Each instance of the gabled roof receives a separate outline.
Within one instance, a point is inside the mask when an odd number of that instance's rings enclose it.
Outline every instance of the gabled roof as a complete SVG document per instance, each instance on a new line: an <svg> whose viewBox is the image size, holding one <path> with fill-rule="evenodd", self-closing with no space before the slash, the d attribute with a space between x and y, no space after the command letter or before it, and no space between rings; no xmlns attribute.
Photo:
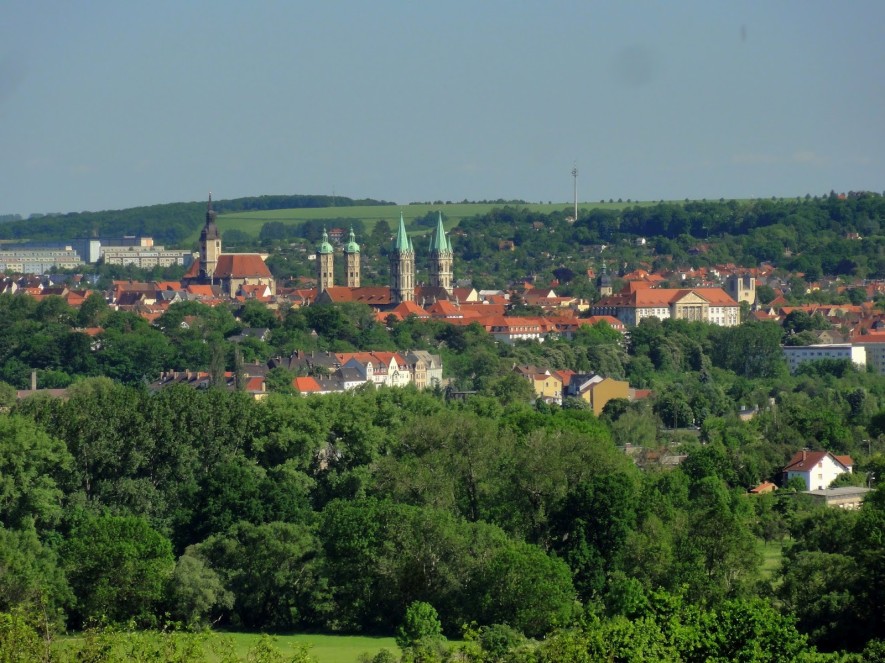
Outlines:
<svg viewBox="0 0 885 663"><path fill-rule="evenodd" d="M427 310L412 301L403 301L388 312L399 316L402 320L411 315L413 315L419 318L429 318L430 316Z"/></svg>
<svg viewBox="0 0 885 663"><path fill-rule="evenodd" d="M450 301L440 300L425 309L432 316L437 318L460 317L464 317L459 307Z"/></svg>
<svg viewBox="0 0 885 663"><path fill-rule="evenodd" d="M825 458L829 456L833 461L847 469L853 466L853 460L849 455L837 456L828 451L820 451L802 450L795 453L783 470L785 472L806 472L810 471L820 462Z"/></svg>
<svg viewBox="0 0 885 663"><path fill-rule="evenodd" d="M321 392L324 390L314 377L297 377L293 379L293 386L301 393L314 393Z"/></svg>
<svg viewBox="0 0 885 663"><path fill-rule="evenodd" d="M266 264L259 254L228 254L222 253L218 257L214 274L214 278L273 278Z"/></svg>
<svg viewBox="0 0 885 663"><path fill-rule="evenodd" d="M352 288L344 286L332 286L325 289L322 293L317 295L317 298L323 297L332 302L355 302L364 303L371 306L384 306L392 303L390 288L382 286L372 286L356 288Z"/></svg>

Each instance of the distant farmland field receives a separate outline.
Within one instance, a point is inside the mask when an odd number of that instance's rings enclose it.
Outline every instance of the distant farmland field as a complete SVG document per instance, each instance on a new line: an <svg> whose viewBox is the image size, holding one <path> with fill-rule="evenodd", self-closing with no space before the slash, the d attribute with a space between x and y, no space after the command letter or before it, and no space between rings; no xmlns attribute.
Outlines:
<svg viewBox="0 0 885 663"><path fill-rule="evenodd" d="M218 215L217 224L221 232L236 229L256 238L265 222L280 222L291 225L298 225L309 220L361 219L368 233L377 221L384 219L392 225L398 221L401 211L410 230L412 221L430 212L441 211L447 216L446 228L451 230L464 218L486 213L502 204L469 203L434 205L420 204L402 205L305 208L233 213ZM548 204L530 203L518 206L545 213L573 208L570 202ZM654 204L650 203L579 203L579 208L584 209L594 208L619 209L635 205ZM189 240L194 242L198 240L199 230Z"/></svg>

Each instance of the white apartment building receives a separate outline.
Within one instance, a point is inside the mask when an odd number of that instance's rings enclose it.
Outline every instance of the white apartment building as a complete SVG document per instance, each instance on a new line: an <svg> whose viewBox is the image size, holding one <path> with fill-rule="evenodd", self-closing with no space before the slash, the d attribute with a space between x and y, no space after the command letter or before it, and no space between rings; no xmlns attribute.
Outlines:
<svg viewBox="0 0 885 663"><path fill-rule="evenodd" d="M852 346L863 348L866 353L866 360L867 364L872 366L876 373L881 375L885 373L885 332L872 332L868 334L855 336L852 340Z"/></svg>
<svg viewBox="0 0 885 663"><path fill-rule="evenodd" d="M782 351L791 372L795 371L800 365L806 362L817 361L825 359L840 360L848 360L860 368L866 367L867 361L867 350L862 346L849 343L839 343L837 344L819 344L804 346L782 346Z"/></svg>

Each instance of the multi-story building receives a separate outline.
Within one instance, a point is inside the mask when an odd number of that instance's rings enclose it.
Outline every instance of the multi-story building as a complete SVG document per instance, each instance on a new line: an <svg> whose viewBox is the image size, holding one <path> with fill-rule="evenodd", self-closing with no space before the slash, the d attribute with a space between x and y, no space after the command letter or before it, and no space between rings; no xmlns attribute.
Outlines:
<svg viewBox="0 0 885 663"><path fill-rule="evenodd" d="M662 320L670 318L704 322L724 326L737 326L740 322L740 305L721 288L666 289L645 287L603 298L591 308L591 315L611 315L626 325L638 325L643 318L654 317Z"/></svg>
<svg viewBox="0 0 885 663"><path fill-rule="evenodd" d="M833 344L819 344L803 346L782 346L782 352L792 373L803 363L826 359L839 360L847 360L859 367L865 367L867 362L867 352L864 346L847 343L837 343Z"/></svg>
<svg viewBox="0 0 885 663"><path fill-rule="evenodd" d="M77 252L69 246L64 248L54 249L18 249L6 251L0 251L0 271L22 274L42 274L60 269L77 269L83 266L83 262Z"/></svg>
<svg viewBox="0 0 885 663"><path fill-rule="evenodd" d="M866 354L866 364L872 366L876 373L881 375L885 373L885 332L872 332L868 334L855 336L852 340L852 346L863 348Z"/></svg>
<svg viewBox="0 0 885 663"><path fill-rule="evenodd" d="M139 268L148 269L156 267L167 267L175 265L189 266L193 261L193 255L190 251L176 250L167 250L162 246L140 247L125 247L109 246L101 248L101 253L105 264L120 265L132 265Z"/></svg>

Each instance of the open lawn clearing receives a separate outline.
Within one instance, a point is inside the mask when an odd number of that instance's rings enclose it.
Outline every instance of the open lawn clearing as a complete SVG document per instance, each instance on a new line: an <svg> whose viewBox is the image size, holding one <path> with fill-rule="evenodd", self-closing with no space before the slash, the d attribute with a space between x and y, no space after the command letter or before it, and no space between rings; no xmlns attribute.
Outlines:
<svg viewBox="0 0 885 663"><path fill-rule="evenodd" d="M368 653L373 655L385 648L400 656L400 651L392 637L378 637L311 634L297 634L274 636L275 644L284 654L293 652L293 645L304 644L309 647L309 654L320 663L356 663L361 653ZM246 654L261 638L260 634L246 633L232 633L222 632L214 635L232 638L236 653L245 660Z"/></svg>
<svg viewBox="0 0 885 663"><path fill-rule="evenodd" d="M778 571L782 562L784 544L780 541L774 541L770 543L766 543L760 539L757 542L757 548L762 555L763 559L761 570L763 577L770 580Z"/></svg>
<svg viewBox="0 0 885 663"><path fill-rule="evenodd" d="M362 653L373 655L386 648L398 656L401 652L392 637L379 637L315 634L271 635L273 646L281 652L287 660L296 652L299 645L307 645L309 654L319 663L356 663ZM197 637L206 636L201 645L207 663L217 663L222 661L224 652L233 652L241 661L246 661L248 653L253 649L263 636L257 633L229 632L211 632ZM83 645L83 636L73 635L60 638L54 646L60 652L69 652ZM123 652L127 642L131 643L134 634L120 632L113 636L115 651L119 646ZM140 631L138 637L166 637ZM171 637L186 639L188 634L177 634Z"/></svg>

